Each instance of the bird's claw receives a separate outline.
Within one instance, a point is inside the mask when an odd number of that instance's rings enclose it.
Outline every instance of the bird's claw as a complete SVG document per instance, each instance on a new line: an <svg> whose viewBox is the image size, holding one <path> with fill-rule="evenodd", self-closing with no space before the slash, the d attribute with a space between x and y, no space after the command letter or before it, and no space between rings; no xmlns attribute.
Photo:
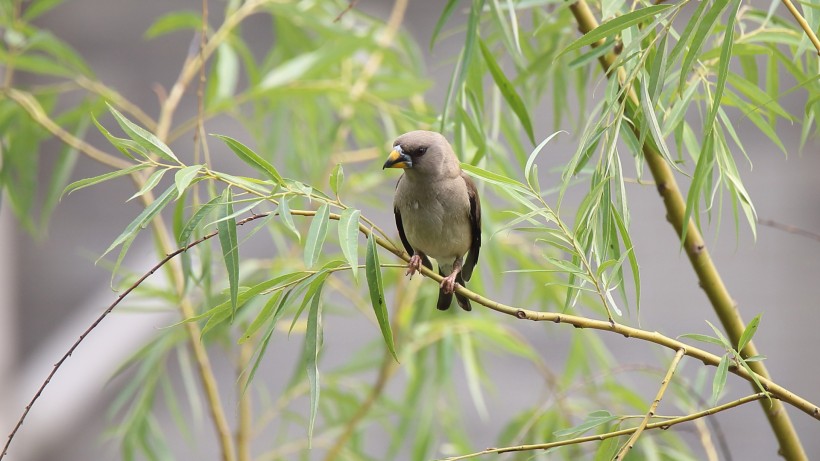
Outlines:
<svg viewBox="0 0 820 461"><path fill-rule="evenodd" d="M456 274L454 273L449 276L443 279L440 286L445 294L452 294L458 284L455 282Z"/></svg>
<svg viewBox="0 0 820 461"><path fill-rule="evenodd" d="M422 264L421 256L417 255L413 255L410 259L407 270L405 275L408 276L412 279L412 276L417 272L418 272Z"/></svg>

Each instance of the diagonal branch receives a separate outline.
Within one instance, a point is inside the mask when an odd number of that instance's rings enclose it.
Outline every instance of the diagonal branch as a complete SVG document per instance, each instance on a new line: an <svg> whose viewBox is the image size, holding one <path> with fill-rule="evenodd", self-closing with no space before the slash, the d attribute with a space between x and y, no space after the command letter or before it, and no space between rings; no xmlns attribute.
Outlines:
<svg viewBox="0 0 820 461"><path fill-rule="evenodd" d="M790 0L781 0L803 30L816 49L819 56L820 54L820 41L805 19Z"/></svg>
<svg viewBox="0 0 820 461"><path fill-rule="evenodd" d="M489 448L482 451L459 456L445 458L440 461L457 461L489 454L496 454L525 451L544 450L557 447L584 443L594 441L599 441L631 434L637 432L637 427L595 435L554 442L539 444L513 446L497 448ZM760 400L766 397L766 393L757 393L728 403L684 416L652 423L646 425L644 429L661 429L665 430L672 426L682 423L695 420L721 412L756 400Z"/></svg>
<svg viewBox="0 0 820 461"><path fill-rule="evenodd" d="M624 459L629 451L632 449L638 438L646 428L651 418L655 416L655 412L673 376L680 361L685 353L685 349L679 349L673 359L663 380L654 400L645 416L640 424L632 434L625 445L619 451L614 458L616 461Z"/></svg>
<svg viewBox="0 0 820 461"><path fill-rule="evenodd" d="M683 246L698 278L701 287L705 292L733 344L738 344L746 326L736 305L711 258L699 229L691 219L685 222L686 210L686 203L670 167L661 154L647 142L642 146L643 157L648 165L664 203L669 221L677 233L683 240ZM796 431L784 407L780 401L775 400L770 403L764 402L762 406L780 446L780 453L786 458L792 460L808 460ZM585 34L597 28L599 24L585 0L578 0L569 7L579 26L580 33ZM626 88L625 96L630 104L626 105L625 116L634 122L629 125L638 138L641 139L641 126L634 108L640 107L639 100L633 87ZM616 60L615 54L609 53L599 57L599 61L608 78L619 78L623 82L624 69L619 67L618 72L609 72ZM761 377L769 379L768 371L762 361L748 363L752 370ZM759 355L754 343L749 342L741 352L744 357ZM604 41L591 45L596 48Z"/></svg>

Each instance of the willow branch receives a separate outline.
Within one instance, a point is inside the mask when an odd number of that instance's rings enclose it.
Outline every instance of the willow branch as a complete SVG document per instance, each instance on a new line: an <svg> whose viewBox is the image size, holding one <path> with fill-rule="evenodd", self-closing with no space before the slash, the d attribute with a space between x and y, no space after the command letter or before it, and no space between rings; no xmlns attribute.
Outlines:
<svg viewBox="0 0 820 461"><path fill-rule="evenodd" d="M720 361L720 357L663 335L657 332L652 332L609 322L561 313L541 312L514 307L488 299L457 284L455 292L492 310L512 316L522 320L543 321L568 324L578 328L586 328L613 332L628 338L634 338L653 343L676 351L699 360L706 365L717 366ZM122 300L150 276L175 257L195 246L218 235L218 231L214 231L169 253L146 273L124 291L92 324L78 339L57 363L25 409L13 430L10 434L0 458L2 459L30 410L65 360L70 357L80 344ZM765 377L757 376L761 384L772 397L788 403L820 421L820 407L782 387ZM385 238L378 235L360 222L358 230L368 238L374 238L377 244L406 262L409 262L409 255ZM732 373L754 384L753 376L743 367L731 365L729 369ZM424 266L419 271L437 284L441 283L443 277ZM271 213L260 213L236 222L237 227L267 216ZM290 210L293 216L313 217L317 212L313 210ZM342 216L331 212L328 219L339 220ZM185 322L185 326L192 325L196 326L196 322ZM650 423L647 428L654 428Z"/></svg>
<svg viewBox="0 0 820 461"><path fill-rule="evenodd" d="M355 103L365 95L369 83L381 64L384 57L384 50L390 46L399 30L405 14L409 0L396 0L385 27L376 42L378 49L372 53L366 62L359 77L351 88L348 103L340 110L340 128L337 134L336 141L337 146L343 142L349 133L349 127L347 123L353 116Z"/></svg>
<svg viewBox="0 0 820 461"><path fill-rule="evenodd" d="M29 93L12 88L10 88L2 92L25 110L33 120L54 136L64 143L98 162L116 169L124 169L130 167L130 163L118 157L113 156L89 144L65 130L52 119L48 115L38 101Z"/></svg>
<svg viewBox="0 0 820 461"><path fill-rule="evenodd" d="M548 443L491 448L478 452L443 459L440 461L457 461L489 454L496 454L525 451L544 450L557 447L578 444L595 441L599 441L631 434L637 431L637 427L595 435ZM766 393L757 393L731 402L692 414L645 425L645 430L658 429L665 430L672 426L686 422L695 420L721 412L766 397Z"/></svg>
<svg viewBox="0 0 820 461"><path fill-rule="evenodd" d="M685 353L685 349L679 349L673 359L657 393L648 411L642 420L640 424L632 434L625 445L619 451L614 458L616 461L624 459L629 451L632 449L638 438L646 428L651 418L655 417L655 412L673 376L680 361Z"/></svg>
<svg viewBox="0 0 820 461"><path fill-rule="evenodd" d="M780 230L814 240L820 242L820 233L815 232L795 226L768 219L758 219L758 224Z"/></svg>
<svg viewBox="0 0 820 461"><path fill-rule="evenodd" d="M643 157L649 167L665 206L668 220L672 225L679 237L683 239L683 246L698 278L701 287L705 292L722 324L733 344L737 344L745 329L745 324L734 301L723 282L710 256L701 233L691 218L686 221L686 203L678 186L671 168L659 152L647 142L642 146ZM792 422L780 401L763 402L762 407L780 445L780 453L789 460L808 460ZM579 26L580 33L586 34L598 27L598 22L585 0L578 0L569 7ZM638 138L641 138L642 128L634 108L639 107L639 101L634 88L630 86L625 91L626 107L625 116L634 122L629 125ZM623 83L624 68L620 67L617 72L609 72L616 60L615 54L609 53L599 57L599 62L608 78L616 77ZM770 375L762 361L748 363L752 370L758 375L768 380ZM741 353L743 357L759 355L754 343L749 342ZM602 40L591 46L597 47L604 41Z"/></svg>
<svg viewBox="0 0 820 461"><path fill-rule="evenodd" d="M239 346L239 358L237 370L239 377L237 382L239 422L236 437L237 455L238 461L252 461L251 446L253 425L252 414L252 395L251 391L248 387L249 374L244 373L252 358L254 352L251 341L246 341Z"/></svg>
<svg viewBox="0 0 820 461"><path fill-rule="evenodd" d="M790 0L780 0L786 7L806 34L809 39L817 51L817 54L820 55L820 41L805 19Z"/></svg>

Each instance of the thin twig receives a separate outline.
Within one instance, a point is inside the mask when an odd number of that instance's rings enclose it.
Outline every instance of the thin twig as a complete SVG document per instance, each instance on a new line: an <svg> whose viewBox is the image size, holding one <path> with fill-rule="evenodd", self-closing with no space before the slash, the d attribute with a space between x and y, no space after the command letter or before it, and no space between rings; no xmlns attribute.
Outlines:
<svg viewBox="0 0 820 461"><path fill-rule="evenodd" d="M817 54L820 55L820 40L811 28L805 19L790 0L781 0L786 7L804 31L809 39L817 50Z"/></svg>
<svg viewBox="0 0 820 461"><path fill-rule="evenodd" d="M584 443L594 441L599 441L631 434L637 431L637 427L595 435L548 443L491 448L478 452L442 459L439 461L457 461L489 454L496 454L525 451L544 450L557 447ZM665 430L672 426L708 416L766 397L766 393L757 393L728 403L695 413L668 420L647 424L645 428L649 430L659 428Z"/></svg>
<svg viewBox="0 0 820 461"><path fill-rule="evenodd" d="M758 219L759 224L781 230L790 233L811 239L816 241L820 241L820 233L815 232L795 226L782 223L769 219Z"/></svg>
<svg viewBox="0 0 820 461"><path fill-rule="evenodd" d="M29 403L25 408L21 416L9 436L0 456L0 460L5 456L12 441L31 409L53 377L65 361L69 358L88 335L120 304L122 300L145 281L149 277L176 256L201 243L217 235L217 230L197 240L190 243L168 254L118 296L113 303L108 306L103 312L79 337L63 356L56 362L51 371L39 388ZM267 216L268 213L254 215L237 222L237 226L246 224L248 222Z"/></svg>
<svg viewBox="0 0 820 461"><path fill-rule="evenodd" d="M253 425L252 414L252 392L247 386L250 375L244 372L252 358L254 353L252 341L246 341L239 345L240 351L237 372L239 376L237 383L239 422L236 438L237 454L238 461L252 461L251 446Z"/></svg>
<svg viewBox="0 0 820 461"><path fill-rule="evenodd" d="M633 447L641 433L645 430L651 418L655 416L655 412L675 372L680 361L685 353L685 349L679 349L673 359L657 393L649 409L640 424L632 434L626 443L615 456L613 460L622 460Z"/></svg>
<svg viewBox="0 0 820 461"><path fill-rule="evenodd" d="M352 0L348 2L348 6L338 14L336 18L334 19L333 23L340 21L344 15L348 13L349 11L353 10L358 2L358 0Z"/></svg>

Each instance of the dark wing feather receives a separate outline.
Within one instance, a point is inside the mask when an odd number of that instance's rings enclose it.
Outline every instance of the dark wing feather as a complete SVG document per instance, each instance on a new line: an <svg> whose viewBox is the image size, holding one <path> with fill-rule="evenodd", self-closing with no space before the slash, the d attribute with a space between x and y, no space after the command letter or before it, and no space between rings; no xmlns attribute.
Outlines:
<svg viewBox="0 0 820 461"><path fill-rule="evenodd" d="M475 185L469 176L462 172L461 175L466 184L470 203L471 245L465 262L462 269L462 274L465 281L470 280L474 268L477 263L479 255L481 243L481 208L479 196Z"/></svg>

